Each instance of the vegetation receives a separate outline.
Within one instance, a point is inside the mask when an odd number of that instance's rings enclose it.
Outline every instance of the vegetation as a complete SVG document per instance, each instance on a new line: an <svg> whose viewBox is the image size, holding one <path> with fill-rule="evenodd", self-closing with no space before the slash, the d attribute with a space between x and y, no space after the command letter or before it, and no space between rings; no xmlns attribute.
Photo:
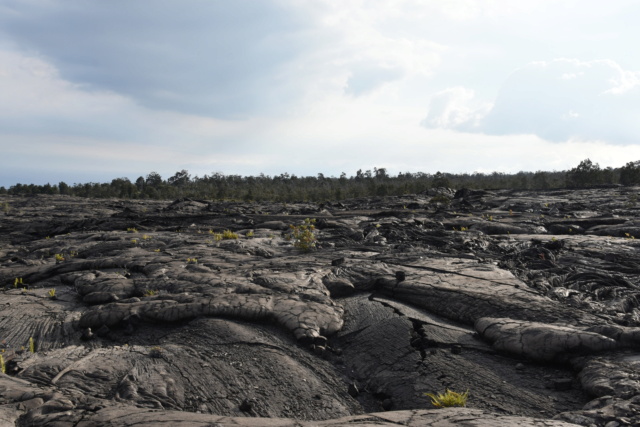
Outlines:
<svg viewBox="0 0 640 427"><path fill-rule="evenodd" d="M285 237L289 240L293 240L293 246L304 251L309 251L316 247L317 238L315 234L315 219L306 218L303 224L298 226L290 225L290 233Z"/></svg>
<svg viewBox="0 0 640 427"><path fill-rule="evenodd" d="M57 194L96 198L173 199L188 197L198 199L290 202L307 201L321 202L344 199L420 193L436 187L483 189L519 189L528 190L620 184L625 185L640 185L640 161L630 162L620 168L603 168L586 158L576 167L568 171L501 173L469 173L455 174L439 172L432 174L420 172L414 173L408 172L390 176L384 167L366 171L358 170L354 176L349 177L344 172L338 177L327 177L320 173L315 176L300 177L286 173L275 176L260 175L256 176L225 175L220 173L193 177L184 169L165 180L156 172L151 172L145 177L141 176L133 183L127 178L117 178L108 183L78 183L71 185L62 182L52 185L16 184L7 189L0 187L0 194L18 195ZM10 208L5 201L1 208L8 214ZM447 203L443 198L439 203ZM132 227L129 232L137 232Z"/></svg>
<svg viewBox="0 0 640 427"><path fill-rule="evenodd" d="M222 234L222 239L238 239L238 234L233 232L230 230L224 230Z"/></svg>
<svg viewBox="0 0 640 427"><path fill-rule="evenodd" d="M6 373L6 367L4 359L1 353L0 355L0 372L4 374Z"/></svg>
<svg viewBox="0 0 640 427"><path fill-rule="evenodd" d="M31 353L35 353L35 341L33 337L30 337L29 342L29 350Z"/></svg>
<svg viewBox="0 0 640 427"><path fill-rule="evenodd" d="M56 299L56 290L57 289L53 288L48 291L48 297L51 299Z"/></svg>
<svg viewBox="0 0 640 427"><path fill-rule="evenodd" d="M462 407L466 406L466 402L469 394L469 389L464 393L458 393L447 389L445 393L435 395L430 393L423 393L427 396L431 398L431 402L434 406L439 408L446 407L451 407L458 406Z"/></svg>

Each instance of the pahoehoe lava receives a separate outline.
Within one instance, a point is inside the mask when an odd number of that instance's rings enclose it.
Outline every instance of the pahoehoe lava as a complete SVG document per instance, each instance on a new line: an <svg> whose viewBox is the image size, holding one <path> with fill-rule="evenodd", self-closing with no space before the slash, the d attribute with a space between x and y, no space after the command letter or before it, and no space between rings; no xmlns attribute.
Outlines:
<svg viewBox="0 0 640 427"><path fill-rule="evenodd" d="M249 203L182 199L174 201L85 199L66 196L0 196L10 207L0 218L0 347L5 373L0 375L0 425L33 426L123 426L146 425L199 426L456 426L605 426L640 425L640 241L639 207L629 201L640 189L629 187L549 191L487 191L436 189L417 195L346 200L334 203ZM469 393L467 407L435 409L424 393L442 393L447 389ZM288 235L291 226L302 225L306 218L315 219L316 248L305 252ZM442 194L452 199L448 204L429 202ZM236 234L238 238L222 238L224 229Z"/></svg>

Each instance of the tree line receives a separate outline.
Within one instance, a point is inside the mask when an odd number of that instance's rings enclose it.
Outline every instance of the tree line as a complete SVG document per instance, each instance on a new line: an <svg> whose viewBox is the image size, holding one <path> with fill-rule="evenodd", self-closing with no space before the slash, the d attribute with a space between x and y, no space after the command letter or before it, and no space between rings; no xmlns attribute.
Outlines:
<svg viewBox="0 0 640 427"><path fill-rule="evenodd" d="M567 171L502 173L467 173L457 174L438 172L434 174L424 173L400 173L396 176L389 175L384 167L366 171L358 170L354 176L348 176L344 172L338 177L327 177L320 173L315 176L300 177L286 173L275 176L261 175L255 176L225 175L221 173L192 177L187 170L181 170L165 180L157 171L138 178L133 183L127 178L115 178L109 183L76 183L72 185L62 182L52 185L16 184L7 189L0 186L0 194L18 195L57 194L91 198L175 199L184 197L214 200L272 201L281 202L308 201L316 202L356 198L420 193L432 188L439 187L481 189L515 189L528 190L589 187L600 185L640 185L640 161L630 162L620 168L603 168L586 158L577 166Z"/></svg>

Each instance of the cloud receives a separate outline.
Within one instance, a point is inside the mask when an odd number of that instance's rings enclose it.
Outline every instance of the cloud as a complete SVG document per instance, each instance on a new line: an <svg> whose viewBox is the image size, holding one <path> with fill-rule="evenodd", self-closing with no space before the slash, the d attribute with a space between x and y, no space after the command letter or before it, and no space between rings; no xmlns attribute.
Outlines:
<svg viewBox="0 0 640 427"><path fill-rule="evenodd" d="M352 71L352 73L347 82L345 93L356 96L362 95L370 92L381 86L382 84L396 80L402 77L403 73L401 69L395 68L387 68L374 65L374 66L363 65L362 67L358 67Z"/></svg>
<svg viewBox="0 0 640 427"><path fill-rule="evenodd" d="M425 126L431 128L454 129L468 131L472 131L478 129L482 120L491 108L491 104L479 102L475 97L475 91L461 87L453 87L437 93L431 98L429 108L429 113L422 123Z"/></svg>
<svg viewBox="0 0 640 427"><path fill-rule="evenodd" d="M615 61L607 60L581 61L574 59L558 59L551 61L533 62L513 73L502 86L492 107L488 108L474 100L472 91L462 88L452 88L432 96L428 115L423 123L429 128L444 128L485 133L493 135L531 134L556 142L571 140L601 140L613 143L628 144L640 141L640 123L637 119L640 115L640 74L622 69Z"/></svg>
<svg viewBox="0 0 640 427"><path fill-rule="evenodd" d="M637 74L624 70L616 63L608 60L582 61L571 59L557 59L549 62L534 62L513 73L498 94L494 107L485 118L482 128L487 133L500 135L519 133L532 133L553 141L565 141L570 139L603 140L625 144L640 141L640 123L636 119L640 113L640 81Z"/></svg>
<svg viewBox="0 0 640 427"><path fill-rule="evenodd" d="M63 79L95 89L129 95L142 105L152 108L229 117L242 116L287 99L295 90L286 81L287 64L305 49L304 18L279 6L278 2L241 0L230 2L187 0L179 2L160 0L152 2L120 0L94 3L75 0L51 0L46 1L8 1L10 13L1 14L0 23L5 37L21 49L30 51L44 58L58 69Z"/></svg>

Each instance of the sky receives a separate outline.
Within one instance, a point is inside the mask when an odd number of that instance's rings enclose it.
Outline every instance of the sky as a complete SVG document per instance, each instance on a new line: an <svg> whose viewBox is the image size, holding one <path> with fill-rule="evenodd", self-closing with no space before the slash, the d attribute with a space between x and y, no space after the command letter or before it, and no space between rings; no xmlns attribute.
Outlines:
<svg viewBox="0 0 640 427"><path fill-rule="evenodd" d="M109 0L0 0L0 186L23 184L108 182L121 176L134 180L155 171L166 179L185 168L193 176L217 173L240 175L353 175L360 169L386 168L389 174L412 172L503 172L568 170L587 157L602 167L618 167L640 158L640 57L638 53L640 3L635 0L368 0Z"/></svg>

